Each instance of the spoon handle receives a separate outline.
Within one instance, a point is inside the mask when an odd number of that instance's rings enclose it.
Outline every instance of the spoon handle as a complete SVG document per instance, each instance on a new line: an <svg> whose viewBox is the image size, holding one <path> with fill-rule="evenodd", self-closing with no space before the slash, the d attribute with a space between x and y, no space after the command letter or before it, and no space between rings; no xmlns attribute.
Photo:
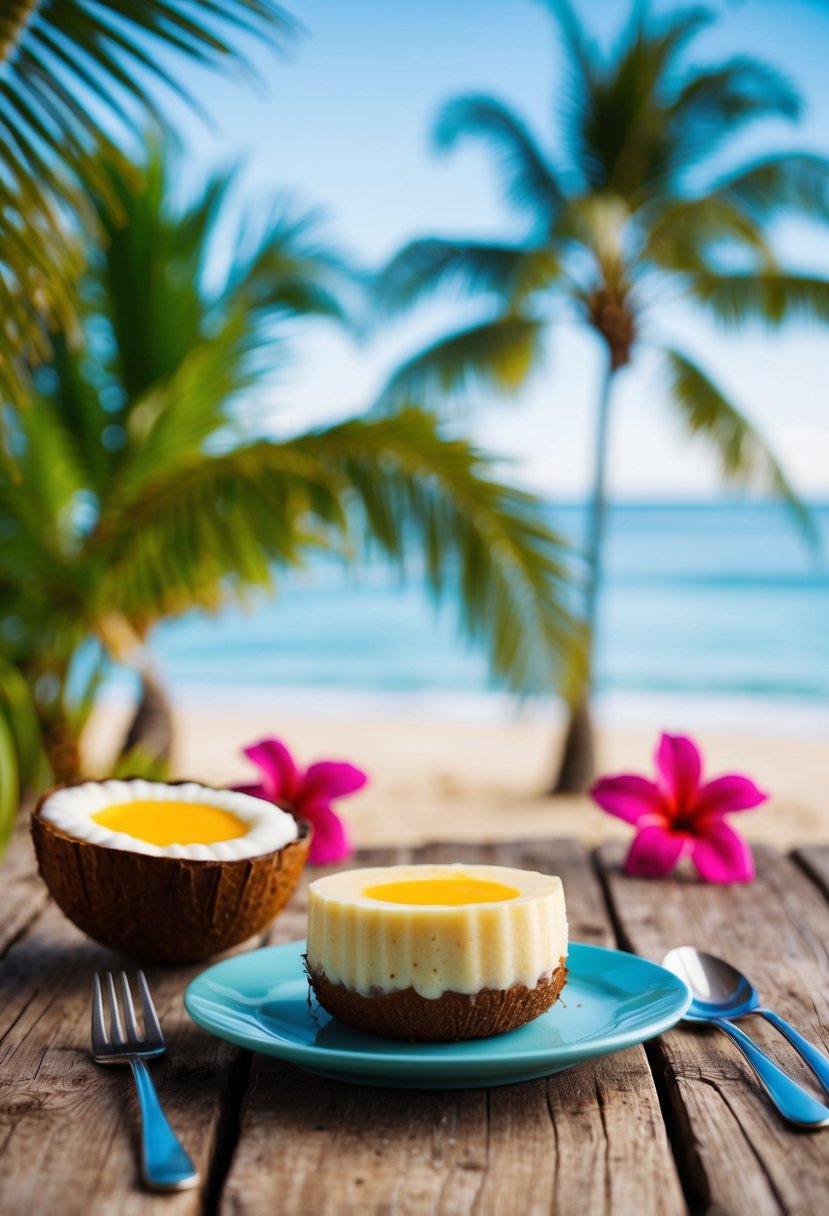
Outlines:
<svg viewBox="0 0 829 1216"><path fill-rule="evenodd" d="M792 1044L817 1077L826 1092L829 1093L829 1058L800 1034L795 1028L772 1010L764 1008L758 1008L755 1012L759 1014L779 1030Z"/></svg>
<svg viewBox="0 0 829 1216"><path fill-rule="evenodd" d="M740 1048L752 1066L773 1103L784 1118L793 1123L803 1127L815 1128L829 1125L829 1109L818 1101L774 1064L770 1058L755 1044L753 1040L736 1026L724 1019L716 1018L713 1023L729 1035Z"/></svg>

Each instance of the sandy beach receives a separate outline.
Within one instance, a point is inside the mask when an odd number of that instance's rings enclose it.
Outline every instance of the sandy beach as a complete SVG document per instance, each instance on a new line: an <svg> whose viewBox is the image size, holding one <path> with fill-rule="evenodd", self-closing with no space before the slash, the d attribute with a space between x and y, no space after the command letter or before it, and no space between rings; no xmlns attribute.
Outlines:
<svg viewBox="0 0 829 1216"><path fill-rule="evenodd" d="M258 705L247 708L220 708L208 701L204 706L186 706L177 713L176 775L223 785L254 778L254 772L239 752L243 745L270 734L285 740L303 765L318 759L348 759L370 773L370 784L362 793L339 804L355 845L416 844L431 840L489 840L501 838L576 836L591 845L612 837L629 838L630 828L597 810L587 797L545 798L542 793L551 776L557 744L556 727L548 720L533 718L479 721L396 714L293 713ZM810 842L829 841L829 772L826 738L709 727L692 729L705 754L709 776L732 770L747 772L772 795L768 804L738 818L748 839L788 848ZM651 755L660 727L600 725L599 738L601 772L652 771ZM129 715L126 705L104 704L87 731L89 764L101 773Z"/></svg>

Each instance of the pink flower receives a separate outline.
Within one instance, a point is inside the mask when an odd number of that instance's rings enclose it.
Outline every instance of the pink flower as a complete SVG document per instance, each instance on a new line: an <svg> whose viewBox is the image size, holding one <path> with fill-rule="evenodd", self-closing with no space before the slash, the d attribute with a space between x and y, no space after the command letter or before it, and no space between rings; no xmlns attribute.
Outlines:
<svg viewBox="0 0 829 1216"><path fill-rule="evenodd" d="M754 860L748 844L724 820L725 814L754 808L769 798L748 777L732 773L701 784L702 759L698 748L689 737L662 734L655 756L657 775L656 783L634 773L600 778L589 792L601 809L636 826L637 832L625 861L625 872L640 877L667 877L683 856L690 856L701 878L711 883L749 882L754 876Z"/></svg>
<svg viewBox="0 0 829 1216"><path fill-rule="evenodd" d="M357 792L368 782L367 774L345 762L325 761L314 763L303 773L297 766L286 746L274 737L260 741L243 749L245 755L260 769L263 778L259 783L235 786L237 790L268 801L286 803L297 816L310 822L314 828L308 861L318 865L340 861L352 853L343 824L331 808L332 800Z"/></svg>

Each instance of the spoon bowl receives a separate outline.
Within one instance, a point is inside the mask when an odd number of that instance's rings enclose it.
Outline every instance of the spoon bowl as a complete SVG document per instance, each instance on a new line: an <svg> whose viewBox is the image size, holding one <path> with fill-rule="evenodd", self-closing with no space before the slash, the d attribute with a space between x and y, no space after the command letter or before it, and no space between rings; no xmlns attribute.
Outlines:
<svg viewBox="0 0 829 1216"><path fill-rule="evenodd" d="M760 1003L757 991L744 975L728 963L712 955L689 946L682 946L671 950L664 959L663 965L684 980L692 994L692 1003L685 1015L687 1019L695 1021L709 1021L720 1018L737 1018L753 1012L759 1008Z"/></svg>
<svg viewBox="0 0 829 1216"><path fill-rule="evenodd" d="M734 1024L734 1019L753 1013L762 1016L786 1036L829 1093L829 1059L777 1014L761 1005L758 994L747 978L735 968L721 959L689 946L683 946L670 950L662 964L684 981L692 993L692 1001L683 1020L712 1025L726 1033L745 1055L771 1100L783 1117L797 1126L812 1129L829 1126L829 1107L822 1104L772 1061L749 1036Z"/></svg>

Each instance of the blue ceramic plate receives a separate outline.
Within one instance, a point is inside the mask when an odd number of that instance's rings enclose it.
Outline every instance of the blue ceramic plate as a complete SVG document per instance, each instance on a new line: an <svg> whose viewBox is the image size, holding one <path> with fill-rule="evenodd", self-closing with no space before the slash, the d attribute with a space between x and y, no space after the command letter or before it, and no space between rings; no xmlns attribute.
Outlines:
<svg viewBox="0 0 829 1216"><path fill-rule="evenodd" d="M184 997L186 1011L199 1026L242 1047L272 1055L323 1077L379 1086L426 1089L470 1088L501 1085L538 1078L649 1039L672 1027L689 1007L690 994L682 981L658 965L624 952L571 942L568 960L569 975L562 1002L533 1022L505 1035L456 1043L411 1043L370 1036L338 1022L309 1000L308 984L303 969L304 942L296 942L230 957L205 971L189 984Z"/></svg>

